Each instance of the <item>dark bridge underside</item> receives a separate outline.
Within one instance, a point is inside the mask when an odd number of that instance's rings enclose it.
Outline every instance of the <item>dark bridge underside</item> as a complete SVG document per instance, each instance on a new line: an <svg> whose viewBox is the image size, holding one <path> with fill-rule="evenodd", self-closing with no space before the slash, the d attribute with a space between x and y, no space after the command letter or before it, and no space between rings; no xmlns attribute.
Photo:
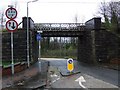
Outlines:
<svg viewBox="0 0 120 90"><path fill-rule="evenodd" d="M36 33L41 33L41 36L44 37L78 37L78 44L77 42L78 47L77 52L78 50L77 56L78 60L82 62L90 63L94 63L96 62L95 59L95 31L97 31L101 29L101 18L94 18L88 21L84 24L78 23L37 23L39 24L32 22L34 23L30 23L31 22L29 19L29 29L34 33L32 34L35 34L31 37L32 39L31 40L34 40L30 42L33 44L31 47L35 47L37 46L37 48L35 50L35 52L33 50L33 54L34 54L37 50L38 53L38 44L36 39L35 40L36 36L38 34ZM26 24L27 19L26 17L23 21L23 29L26 30L27 28L27 22ZM36 53L35 55L32 56L35 56L36 58ZM34 39L32 37L33 37L35 37ZM33 43L34 41L34 45Z"/></svg>
<svg viewBox="0 0 120 90"><path fill-rule="evenodd" d="M62 32L64 31L58 31L60 32L56 31L48 31L50 32L46 31L43 31L41 34L42 37L80 37L78 36L84 35L85 31L66 31Z"/></svg>

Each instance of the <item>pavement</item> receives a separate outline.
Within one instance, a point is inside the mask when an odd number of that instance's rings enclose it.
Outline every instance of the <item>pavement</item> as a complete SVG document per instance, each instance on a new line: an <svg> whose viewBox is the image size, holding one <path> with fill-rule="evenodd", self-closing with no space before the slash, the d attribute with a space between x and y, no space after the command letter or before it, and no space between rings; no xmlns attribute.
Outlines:
<svg viewBox="0 0 120 90"><path fill-rule="evenodd" d="M12 90L10 89L14 90L19 89L21 90L21 88L24 89L24 88L33 89L39 88L46 85L47 83L47 79L48 65L48 61L42 60L40 62L38 61L34 64L30 66L30 67L23 71L19 73L15 74L12 76L3 76L2 79L2 90Z"/></svg>

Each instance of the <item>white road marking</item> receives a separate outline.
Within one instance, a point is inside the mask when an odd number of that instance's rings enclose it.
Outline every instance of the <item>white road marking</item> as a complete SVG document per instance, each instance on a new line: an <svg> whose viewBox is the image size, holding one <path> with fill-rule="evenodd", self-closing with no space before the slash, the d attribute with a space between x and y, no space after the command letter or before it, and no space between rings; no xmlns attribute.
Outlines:
<svg viewBox="0 0 120 90"><path fill-rule="evenodd" d="M74 81L79 82L79 84L82 88L86 88L82 83L82 82L86 82L86 81L83 76L80 76L79 78Z"/></svg>
<svg viewBox="0 0 120 90"><path fill-rule="evenodd" d="M57 78L57 79L52 81L50 84L52 84L59 80L61 78Z"/></svg>
<svg viewBox="0 0 120 90"><path fill-rule="evenodd" d="M52 81L50 84L52 84L59 80L60 78L61 77L55 74L54 74L49 76L53 77L57 77L57 79Z"/></svg>
<svg viewBox="0 0 120 90"><path fill-rule="evenodd" d="M52 83L54 83L58 80L53 80Z"/></svg>
<svg viewBox="0 0 120 90"><path fill-rule="evenodd" d="M53 77L58 77L58 75L54 74L49 76Z"/></svg>
<svg viewBox="0 0 120 90"><path fill-rule="evenodd" d="M56 79L57 80L61 79L60 78L60 77Z"/></svg>

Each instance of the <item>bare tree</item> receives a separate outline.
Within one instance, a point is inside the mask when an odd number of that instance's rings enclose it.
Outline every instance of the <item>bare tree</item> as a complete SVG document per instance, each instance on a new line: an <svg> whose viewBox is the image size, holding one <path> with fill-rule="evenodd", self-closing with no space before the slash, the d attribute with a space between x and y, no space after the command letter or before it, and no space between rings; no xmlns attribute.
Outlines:
<svg viewBox="0 0 120 90"><path fill-rule="evenodd" d="M77 26L78 20L78 15L76 13L75 18L75 22Z"/></svg>
<svg viewBox="0 0 120 90"><path fill-rule="evenodd" d="M104 3L106 2L101 3L100 12L101 15L103 15L105 21L105 25L104 23L105 28L115 32L119 32L119 27L118 23L119 25L120 11L120 1L118 2L114 2Z"/></svg>
<svg viewBox="0 0 120 90"><path fill-rule="evenodd" d="M17 8L18 3L17 0L14 4L14 7Z"/></svg>
<svg viewBox="0 0 120 90"><path fill-rule="evenodd" d="M109 20L110 20L108 12L108 4L104 2L101 3L99 14L100 13L104 18L105 22L104 27L109 30L110 29L110 25L108 24L110 24Z"/></svg>
<svg viewBox="0 0 120 90"><path fill-rule="evenodd" d="M120 10L120 2L112 2L108 5L110 6L110 10L111 20L111 29L118 33L120 33L119 28L119 24L120 12L119 14Z"/></svg>
<svg viewBox="0 0 120 90"><path fill-rule="evenodd" d="M1 10L0 15L0 30L3 30L4 28L4 24L6 20L4 16L4 10Z"/></svg>

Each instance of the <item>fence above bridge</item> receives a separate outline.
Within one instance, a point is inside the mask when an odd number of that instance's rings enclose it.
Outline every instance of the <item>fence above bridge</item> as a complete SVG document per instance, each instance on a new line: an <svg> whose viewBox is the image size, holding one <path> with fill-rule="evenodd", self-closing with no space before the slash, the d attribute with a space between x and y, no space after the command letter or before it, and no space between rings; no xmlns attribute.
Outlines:
<svg viewBox="0 0 120 90"><path fill-rule="evenodd" d="M73 31L77 30L78 31L79 30L80 31L84 30L85 26L85 24L83 23L35 23L34 25L34 29L37 30L46 31L50 30L54 31L52 30L56 31L60 31L58 30L65 31Z"/></svg>
<svg viewBox="0 0 120 90"><path fill-rule="evenodd" d="M89 20L84 23L34 23L34 21L29 17L28 16L29 20L29 29L36 31L40 30L41 31L78 31L93 30L97 30L101 29L101 18L97 17L99 18L93 18ZM23 17L23 29L27 29L27 17Z"/></svg>

